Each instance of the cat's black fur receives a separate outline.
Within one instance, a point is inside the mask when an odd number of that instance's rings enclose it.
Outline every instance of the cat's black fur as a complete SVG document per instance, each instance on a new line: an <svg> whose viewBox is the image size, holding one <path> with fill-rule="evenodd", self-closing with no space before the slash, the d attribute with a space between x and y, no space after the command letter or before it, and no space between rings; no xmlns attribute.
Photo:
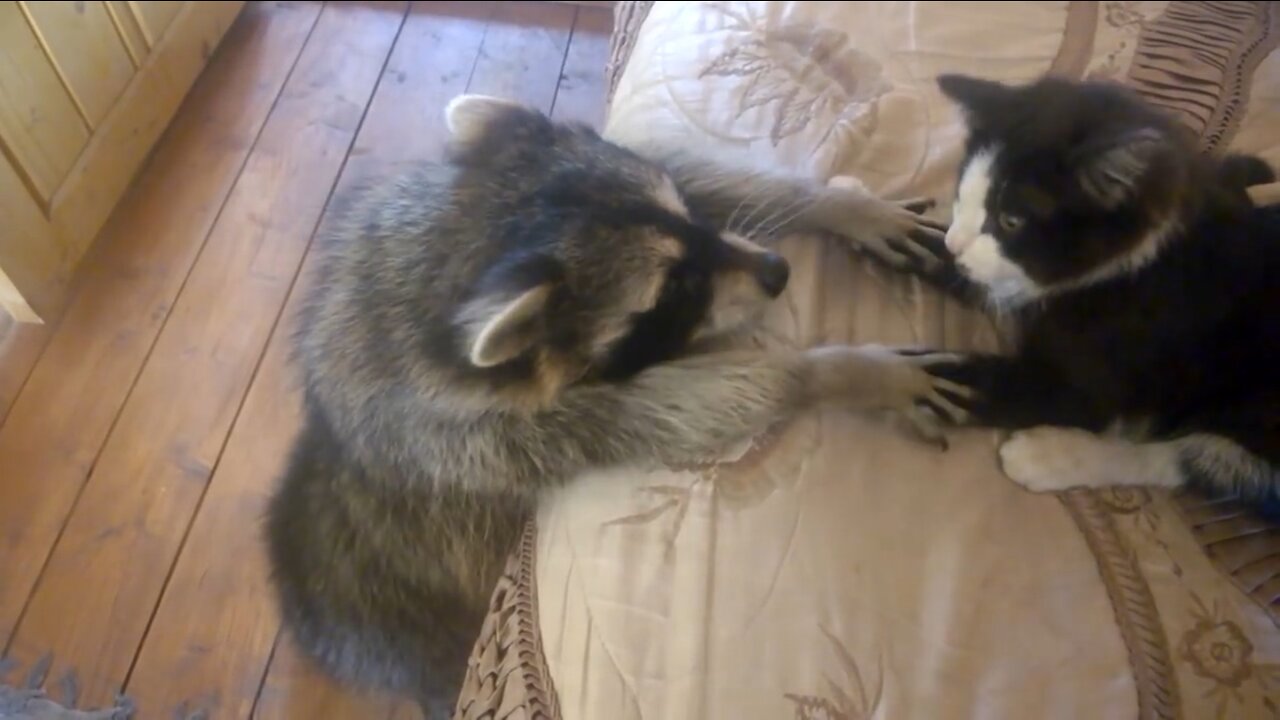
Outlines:
<svg viewBox="0 0 1280 720"><path fill-rule="evenodd" d="M939 85L964 110L970 129L965 165L995 146L981 232L995 238L1001 256L1024 271L1030 289L1020 297L999 297L996 309L1016 321L1018 339L1012 355L970 355L958 363L936 367L935 373L979 390L964 423L1015 430L1044 426L1066 426L1100 433L1121 425L1140 428L1138 442L1165 442L1175 449L1182 477L1161 484L1190 484L1243 495L1274 511L1280 468L1280 206L1254 208L1244 186L1275 181L1274 172L1258 158L1239 156L1218 159L1199 153L1181 127L1128 91L1112 85L1047 79L1016 88L966 77L944 76ZM967 301L992 302L988 288L953 253L940 249L944 263L925 277ZM1145 246L1161 226L1168 228L1156 246Z"/></svg>

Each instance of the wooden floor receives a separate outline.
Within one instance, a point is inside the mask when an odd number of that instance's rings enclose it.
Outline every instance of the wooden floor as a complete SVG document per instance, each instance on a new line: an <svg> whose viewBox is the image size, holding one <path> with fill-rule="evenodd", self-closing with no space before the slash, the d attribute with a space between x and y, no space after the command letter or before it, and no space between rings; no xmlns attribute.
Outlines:
<svg viewBox="0 0 1280 720"><path fill-rule="evenodd" d="M307 249L334 188L441 152L443 105L464 90L513 97L565 118L600 122L610 17L607 10L548 3L253 2L228 35L136 183L93 248L62 318L46 327L18 326L0 348L0 637L8 661L3 680L16 685L43 672L53 697L88 708L109 704L121 690L135 701L141 718L408 718L416 711L381 698L356 697L328 684L297 657L281 629L268 587L259 531L263 507L299 419L285 339L300 282L307 282Z"/></svg>

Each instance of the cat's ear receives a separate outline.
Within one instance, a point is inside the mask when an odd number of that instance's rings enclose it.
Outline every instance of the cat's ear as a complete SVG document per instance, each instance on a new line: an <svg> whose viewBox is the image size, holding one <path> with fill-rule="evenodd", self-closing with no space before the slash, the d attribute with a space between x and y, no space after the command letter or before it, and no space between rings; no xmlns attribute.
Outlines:
<svg viewBox="0 0 1280 720"><path fill-rule="evenodd" d="M1103 207L1110 209L1118 206L1134 195L1139 183L1168 141L1162 132L1154 128L1141 128L1081 148L1076 163L1076 177L1083 191Z"/></svg>
<svg viewBox="0 0 1280 720"><path fill-rule="evenodd" d="M557 284L559 265L549 258L538 256L501 264L488 273L477 296L462 307L454 322L460 328L469 362L477 368L489 368L511 361L533 348L544 339L545 312Z"/></svg>
<svg viewBox="0 0 1280 720"><path fill-rule="evenodd" d="M1014 97L1015 89L1000 83L960 74L943 74L937 77L938 86L945 96L961 107L970 125L982 125L987 118L998 117L1004 106Z"/></svg>
<svg viewBox="0 0 1280 720"><path fill-rule="evenodd" d="M456 97L448 104L445 110L446 126L452 139L463 145L468 145L483 136L490 125L494 122L513 113L528 112L522 105L506 99L476 94L468 94Z"/></svg>

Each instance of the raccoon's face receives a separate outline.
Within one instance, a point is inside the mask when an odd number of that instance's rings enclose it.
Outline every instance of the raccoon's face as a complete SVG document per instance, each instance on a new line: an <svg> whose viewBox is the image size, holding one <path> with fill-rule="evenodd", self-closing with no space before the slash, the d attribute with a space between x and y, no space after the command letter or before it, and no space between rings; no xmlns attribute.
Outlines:
<svg viewBox="0 0 1280 720"><path fill-rule="evenodd" d="M1132 271L1154 258L1178 221L1177 202L1187 171L1179 131L1171 121L1125 90L1109 85L1046 79L1018 88L956 74L939 77L941 91L963 108L969 134L946 243L961 269L974 281L986 287L996 306L1015 307L1055 292L1076 288Z"/></svg>
<svg viewBox="0 0 1280 720"><path fill-rule="evenodd" d="M605 140L588 128L554 123L536 111L493 98L466 95L451 102L446 114L454 143L453 163L459 168L456 193L472 199L478 211L502 218L484 251L489 261L455 321L463 333L467 360L473 367L536 381L546 394L586 376L616 382L683 352L693 341L742 329L757 320L769 302L783 292L790 276L787 261L745 239L710 226L690 210L673 181L661 168Z"/></svg>

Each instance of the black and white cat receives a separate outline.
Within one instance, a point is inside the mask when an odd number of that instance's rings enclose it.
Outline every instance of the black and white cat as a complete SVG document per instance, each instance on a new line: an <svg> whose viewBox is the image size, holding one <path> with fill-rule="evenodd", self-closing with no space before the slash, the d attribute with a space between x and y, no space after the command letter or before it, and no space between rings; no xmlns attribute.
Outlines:
<svg viewBox="0 0 1280 720"><path fill-rule="evenodd" d="M958 362L933 366L932 373L977 390L959 424L1015 430L999 451L1006 475L1031 490L1050 491L1082 486L1201 486L1270 504L1280 486L1280 207L1254 208L1244 188L1275 180L1271 169L1259 159L1243 156L1212 158L1199 153L1186 129L1127 90L1114 85L1047 78L1028 85L1012 86L952 74L938 79L942 92L962 108L970 131L941 264L918 272L954 294L1015 322L1016 348L1012 355L966 355Z"/></svg>

